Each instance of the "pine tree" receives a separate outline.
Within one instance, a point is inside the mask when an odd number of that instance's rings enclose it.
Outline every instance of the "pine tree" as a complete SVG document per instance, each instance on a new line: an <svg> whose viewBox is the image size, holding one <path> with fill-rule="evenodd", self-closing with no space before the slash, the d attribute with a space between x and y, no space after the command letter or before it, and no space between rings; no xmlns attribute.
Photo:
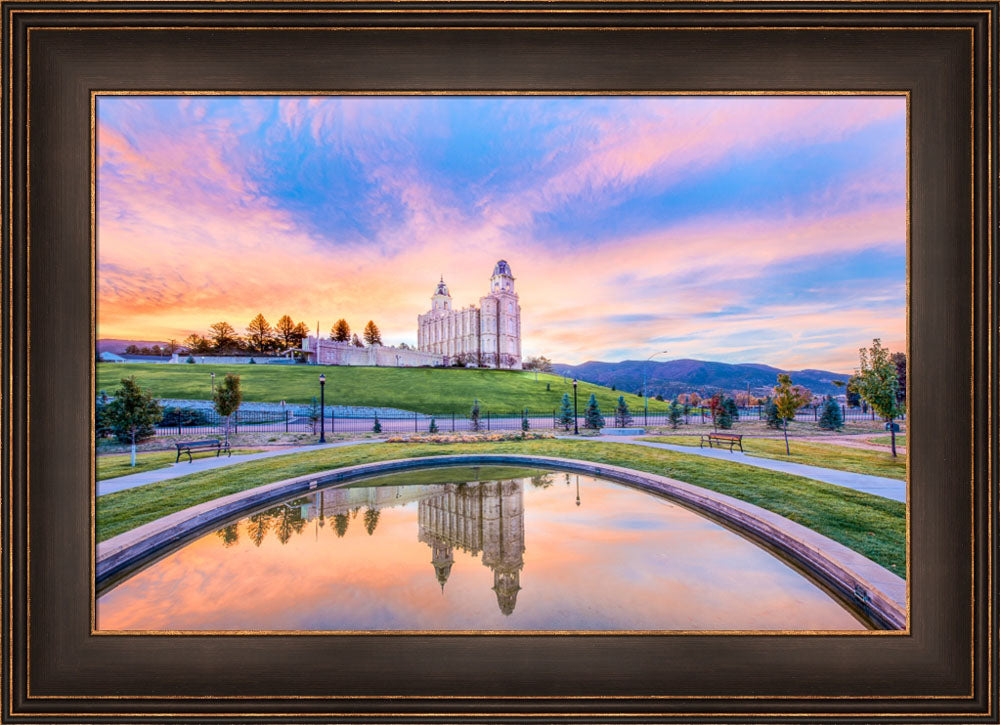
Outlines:
<svg viewBox="0 0 1000 725"><path fill-rule="evenodd" d="M275 327L276 332L281 336L281 348L286 350L295 346L295 322L286 314L281 317Z"/></svg>
<svg viewBox="0 0 1000 725"><path fill-rule="evenodd" d="M108 421L117 439L124 443L131 443L131 465L135 467L136 443L155 434L155 425L162 417L162 409L152 396L140 387L133 376L120 380L120 386L115 393L114 400L107 405Z"/></svg>
<svg viewBox="0 0 1000 725"><path fill-rule="evenodd" d="M470 419L470 430L478 432L481 428L480 419L480 411L478 401L478 399L474 399L474 404L470 412L469 421Z"/></svg>
<svg viewBox="0 0 1000 725"><path fill-rule="evenodd" d="M689 422L688 418L692 410L692 406L686 401L682 406L682 412L685 424L688 424Z"/></svg>
<svg viewBox="0 0 1000 725"><path fill-rule="evenodd" d="M840 407L837 403L831 396L827 396L823 405L823 412L818 423L819 427L826 430L840 430L843 426L843 417Z"/></svg>
<svg viewBox="0 0 1000 725"><path fill-rule="evenodd" d="M331 339L340 342L349 342L351 339L351 333L349 325L345 319L338 319L331 329Z"/></svg>
<svg viewBox="0 0 1000 725"><path fill-rule="evenodd" d="M527 432L530 428L530 422L528 416L528 412L526 408L522 413L521 428L522 432Z"/></svg>
<svg viewBox="0 0 1000 725"><path fill-rule="evenodd" d="M564 431L569 431L570 427L574 424L574 413L571 401L568 393L564 393L561 401L561 405L558 417L558 424L564 426Z"/></svg>
<svg viewBox="0 0 1000 725"><path fill-rule="evenodd" d="M240 386L240 375L227 374L221 384L217 386L213 395L215 412L225 419L225 442L227 449L229 445L229 432L231 416L238 411L242 398Z"/></svg>
<svg viewBox="0 0 1000 725"><path fill-rule="evenodd" d="M273 337L273 329L262 314L258 313L250 322L246 329L249 340L252 346L259 352L264 352Z"/></svg>
<svg viewBox="0 0 1000 725"><path fill-rule="evenodd" d="M382 427L378 417L377 412L374 417L373 432L376 433L382 433Z"/></svg>
<svg viewBox="0 0 1000 725"><path fill-rule="evenodd" d="M733 416L728 406L724 405L719 406L716 417L716 423L718 428L726 430L733 428Z"/></svg>
<svg viewBox="0 0 1000 725"><path fill-rule="evenodd" d="M601 413L594 393L591 393L585 413L584 427L599 430L605 425L605 421Z"/></svg>
<svg viewBox="0 0 1000 725"><path fill-rule="evenodd" d="M723 403L723 405L726 409L730 415L731 421L739 421L739 413L738 408L734 399L732 398L726 398Z"/></svg>
<svg viewBox="0 0 1000 725"><path fill-rule="evenodd" d="M683 414L683 410L676 400L670 403L668 414L670 424L672 429L677 429Z"/></svg>
<svg viewBox="0 0 1000 725"><path fill-rule="evenodd" d="M439 429L434 417L432 417L429 426L429 433L438 433Z"/></svg>
<svg viewBox="0 0 1000 725"><path fill-rule="evenodd" d="M615 413L615 426L619 428L624 428L630 425L633 421L628 405L623 396L619 396Z"/></svg>
<svg viewBox="0 0 1000 725"><path fill-rule="evenodd" d="M546 391L549 392L551 391L551 383L546 382Z"/></svg>
<svg viewBox="0 0 1000 725"><path fill-rule="evenodd" d="M365 341L369 346L378 345L383 345L379 329L373 321L369 320L364 329L363 336Z"/></svg>
<svg viewBox="0 0 1000 725"><path fill-rule="evenodd" d="M364 515L364 525L369 536L373 535L378 523L380 513L379 509L367 508Z"/></svg>
<svg viewBox="0 0 1000 725"><path fill-rule="evenodd" d="M782 422L779 416L777 406L769 395L765 403L764 410L766 422L766 426L769 428L779 430L782 428Z"/></svg>
<svg viewBox="0 0 1000 725"><path fill-rule="evenodd" d="M308 411L308 418L310 422L312 433L316 433L317 427L322 415L317 397L313 396Z"/></svg>

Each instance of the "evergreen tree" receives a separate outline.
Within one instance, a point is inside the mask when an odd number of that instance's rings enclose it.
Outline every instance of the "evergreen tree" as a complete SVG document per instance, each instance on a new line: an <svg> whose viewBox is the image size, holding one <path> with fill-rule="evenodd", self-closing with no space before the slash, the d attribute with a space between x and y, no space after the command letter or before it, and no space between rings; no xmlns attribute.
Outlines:
<svg viewBox="0 0 1000 725"><path fill-rule="evenodd" d="M526 408L522 413L521 428L522 432L527 432L530 428L530 422L528 416L528 412Z"/></svg>
<svg viewBox="0 0 1000 725"><path fill-rule="evenodd" d="M732 429L733 425L733 417L729 407L723 404L718 408L716 416L716 423L718 427L724 430Z"/></svg>
<svg viewBox="0 0 1000 725"><path fill-rule="evenodd" d="M630 425L633 421L628 405L623 396L619 396L615 413L615 426L619 428L624 428Z"/></svg>
<svg viewBox="0 0 1000 725"><path fill-rule="evenodd" d="M546 384L546 391L549 392L551 391L551 385L548 381Z"/></svg>
<svg viewBox="0 0 1000 725"><path fill-rule="evenodd" d="M434 417L432 417L429 426L429 433L439 433L439 428Z"/></svg>
<svg viewBox="0 0 1000 725"><path fill-rule="evenodd" d="M214 406L216 413L225 419L225 445L229 447L229 433L231 416L238 411L242 398L240 386L240 375L227 374L221 384L216 387L213 397L214 401Z"/></svg>
<svg viewBox="0 0 1000 725"><path fill-rule="evenodd" d="M478 399L474 399L474 404L470 412L469 421L470 430L478 432L481 428L480 419L480 410L478 402Z"/></svg>
<svg viewBox="0 0 1000 725"><path fill-rule="evenodd" d="M777 406L769 395L765 400L764 410L766 425L769 428L779 430L782 428L782 421L779 416Z"/></svg>
<svg viewBox="0 0 1000 725"><path fill-rule="evenodd" d="M286 350L295 346L295 322L287 315L283 315L279 320L275 327L276 332L280 335L281 348Z"/></svg>
<svg viewBox="0 0 1000 725"><path fill-rule="evenodd" d="M310 405L308 409L308 418L310 422L312 433L316 433L318 425L322 415L318 400L314 395L311 399Z"/></svg>
<svg viewBox="0 0 1000 725"><path fill-rule="evenodd" d="M657 393L654 399L660 402L664 402L664 397L661 393Z"/></svg>
<svg viewBox="0 0 1000 725"><path fill-rule="evenodd" d="M561 401L561 405L558 417L558 424L564 426L564 431L569 431L571 426L574 424L574 413L572 404L568 393L564 393Z"/></svg>
<svg viewBox="0 0 1000 725"><path fill-rule="evenodd" d="M360 339L356 333L354 333L351 338L351 342L355 347L364 348L364 343Z"/></svg>
<svg viewBox="0 0 1000 725"><path fill-rule="evenodd" d="M689 422L688 418L692 410L692 406L688 402L684 402L682 406L682 412L685 424L688 424Z"/></svg>
<svg viewBox="0 0 1000 725"><path fill-rule="evenodd" d="M668 416L671 428L677 429L683 414L683 409L675 400L670 403L668 412Z"/></svg>
<svg viewBox="0 0 1000 725"><path fill-rule="evenodd" d="M186 360L186 364L195 364L195 360L193 356L189 355L188 356Z"/></svg>
<svg viewBox="0 0 1000 725"><path fill-rule="evenodd" d="M601 414L595 393L591 393L585 413L585 417L584 426L588 428L599 430L605 425L605 420Z"/></svg>
<svg viewBox="0 0 1000 725"><path fill-rule="evenodd" d="M262 314L258 313L250 322L246 329L250 344L259 352L264 353L273 338L273 329Z"/></svg>
<svg viewBox="0 0 1000 725"><path fill-rule="evenodd" d="M340 342L349 342L351 339L351 333L349 325L345 319L338 319L331 329L331 339Z"/></svg>
<svg viewBox="0 0 1000 725"><path fill-rule="evenodd" d="M378 345L383 345L379 329L373 321L369 320L364 329L363 336L365 341L369 346Z"/></svg>
<svg viewBox="0 0 1000 725"><path fill-rule="evenodd" d="M155 434L155 424L162 418L162 409L152 396L140 387L133 376L120 380L120 386L115 393L114 400L106 406L108 421L117 439L124 443L131 443L131 465L135 467L136 443Z"/></svg>
<svg viewBox="0 0 1000 725"><path fill-rule="evenodd" d="M373 432L376 433L382 433L382 427L378 417L377 412L374 417Z"/></svg>
<svg viewBox="0 0 1000 725"><path fill-rule="evenodd" d="M364 515L364 523L367 533L371 536L376 528L379 520L380 513L379 509L367 508Z"/></svg>
<svg viewBox="0 0 1000 725"><path fill-rule="evenodd" d="M723 403L723 405L728 412L732 421L739 421L739 413L737 405L733 398L726 398Z"/></svg>
<svg viewBox="0 0 1000 725"><path fill-rule="evenodd" d="M840 407L837 403L831 396L827 396L824 402L823 411L818 423L819 427L826 430L840 430L843 426L843 417Z"/></svg>
<svg viewBox="0 0 1000 725"><path fill-rule="evenodd" d="M109 403L109 399L105 391L101 390L96 402L95 417L95 438L99 440L112 434L113 430L108 408Z"/></svg>

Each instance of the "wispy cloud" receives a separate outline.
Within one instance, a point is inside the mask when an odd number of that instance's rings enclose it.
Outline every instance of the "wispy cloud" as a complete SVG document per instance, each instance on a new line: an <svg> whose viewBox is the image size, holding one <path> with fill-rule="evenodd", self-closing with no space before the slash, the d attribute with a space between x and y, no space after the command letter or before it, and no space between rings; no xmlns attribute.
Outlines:
<svg viewBox="0 0 1000 725"><path fill-rule="evenodd" d="M437 275L445 274L457 306L479 302L496 258L512 263L521 297L525 351L566 361L647 355L668 341L679 356L851 369L859 346L876 336L902 347L905 315L905 103L899 98L823 97L763 98L142 98L110 97L98 102L99 333L103 336L181 338L223 318L240 328L258 311L274 319L286 313L324 331L342 315L356 326L375 318L389 342L415 342L415 317L427 309Z"/></svg>

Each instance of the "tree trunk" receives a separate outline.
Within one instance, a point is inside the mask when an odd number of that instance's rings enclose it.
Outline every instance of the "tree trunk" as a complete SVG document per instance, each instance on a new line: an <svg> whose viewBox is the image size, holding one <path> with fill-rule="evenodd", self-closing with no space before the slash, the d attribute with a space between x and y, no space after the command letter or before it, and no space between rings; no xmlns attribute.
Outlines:
<svg viewBox="0 0 1000 725"><path fill-rule="evenodd" d="M892 451L892 456L897 458L896 446L895 427L891 418L890 420L891 445Z"/></svg>
<svg viewBox="0 0 1000 725"><path fill-rule="evenodd" d="M783 427L785 443L786 443L786 455L790 455L790 453L787 432L787 425L788 419L783 419L784 426Z"/></svg>
<svg viewBox="0 0 1000 725"><path fill-rule="evenodd" d="M230 420L231 416L227 414L226 418L225 431L225 442L227 448L229 444L229 434Z"/></svg>
<svg viewBox="0 0 1000 725"><path fill-rule="evenodd" d="M133 431L131 435L131 467L135 467L136 463L136 447L135 432Z"/></svg>

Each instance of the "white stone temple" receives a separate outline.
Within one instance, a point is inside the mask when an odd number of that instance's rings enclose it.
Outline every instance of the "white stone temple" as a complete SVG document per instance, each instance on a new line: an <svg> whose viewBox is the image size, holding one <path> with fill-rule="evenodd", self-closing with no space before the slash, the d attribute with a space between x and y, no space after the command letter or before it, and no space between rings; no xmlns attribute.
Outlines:
<svg viewBox="0 0 1000 725"><path fill-rule="evenodd" d="M451 296L442 276L431 299L431 309L426 313L418 316L418 351L443 355L446 366L457 362L469 366L522 369L521 346L520 310L518 296L514 289L514 278L507 262L501 259L495 265L491 279L490 292L479 300L479 306L471 305L461 309L453 309Z"/></svg>

